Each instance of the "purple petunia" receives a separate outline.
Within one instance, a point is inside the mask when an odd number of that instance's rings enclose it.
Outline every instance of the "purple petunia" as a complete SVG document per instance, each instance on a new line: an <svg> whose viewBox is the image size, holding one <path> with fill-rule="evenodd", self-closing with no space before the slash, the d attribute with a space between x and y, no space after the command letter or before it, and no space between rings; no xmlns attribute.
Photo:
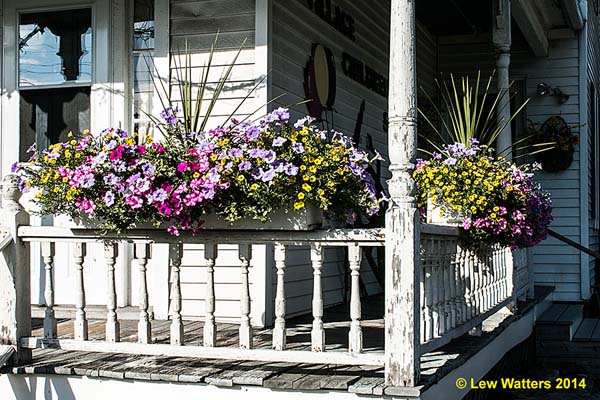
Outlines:
<svg viewBox="0 0 600 400"><path fill-rule="evenodd" d="M297 153L304 153L305 150L303 145L301 144L303 143L296 142L292 144L292 150L293 150Z"/></svg>
<svg viewBox="0 0 600 400"><path fill-rule="evenodd" d="M246 171L250 169L251 169L251 163L248 161L242 161L242 162L238 164L238 169L241 171Z"/></svg>
<svg viewBox="0 0 600 400"><path fill-rule="evenodd" d="M276 138L275 138L273 142L273 146L276 147L280 147L287 142L287 139L280 136Z"/></svg>

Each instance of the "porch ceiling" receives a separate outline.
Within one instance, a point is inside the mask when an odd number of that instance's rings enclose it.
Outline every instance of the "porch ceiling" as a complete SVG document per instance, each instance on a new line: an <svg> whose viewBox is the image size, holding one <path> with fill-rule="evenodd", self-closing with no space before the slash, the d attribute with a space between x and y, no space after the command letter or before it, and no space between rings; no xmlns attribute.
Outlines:
<svg viewBox="0 0 600 400"><path fill-rule="evenodd" d="M491 31L492 14L492 2L479 0L420 0L416 2L416 11L417 19L426 26L433 33L441 36L452 35L475 34L485 33Z"/></svg>

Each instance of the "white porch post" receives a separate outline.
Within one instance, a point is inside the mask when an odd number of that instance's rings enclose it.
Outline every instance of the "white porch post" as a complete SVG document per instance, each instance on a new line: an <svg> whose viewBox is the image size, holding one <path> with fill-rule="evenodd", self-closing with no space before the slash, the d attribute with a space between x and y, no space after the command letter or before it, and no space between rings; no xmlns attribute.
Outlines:
<svg viewBox="0 0 600 400"><path fill-rule="evenodd" d="M29 215L18 202L22 194L17 187L17 175L7 174L2 183L2 207L0 211L0 225L1 229L0 238L3 238L5 234L12 236L12 242L0 250L0 344L10 345L16 348L16 354L13 358L13 362L20 363L31 361L31 350L21 347L19 340L23 337L31 336L30 270L30 247L28 243L20 240L17 235L18 226L29 224Z"/></svg>
<svg viewBox="0 0 600 400"><path fill-rule="evenodd" d="M419 224L414 194L415 186L411 176L416 157L417 133L416 75L415 0L392 0L391 7L389 93L389 147L390 169L392 176L388 183L390 203L386 216L385 297L386 304L385 325L385 376L386 384L392 386L414 386L419 378L420 339L418 274L419 268Z"/></svg>
<svg viewBox="0 0 600 400"><path fill-rule="evenodd" d="M493 6L493 40L497 53L496 67L497 71L497 87L501 96L497 110L497 122L500 127L506 124L505 128L501 131L497 139L496 149L498 153L502 152L503 157L512 160L512 139L511 126L507 122L511 119L510 100L510 87L509 74L510 58L511 36L511 5L510 0L494 0Z"/></svg>

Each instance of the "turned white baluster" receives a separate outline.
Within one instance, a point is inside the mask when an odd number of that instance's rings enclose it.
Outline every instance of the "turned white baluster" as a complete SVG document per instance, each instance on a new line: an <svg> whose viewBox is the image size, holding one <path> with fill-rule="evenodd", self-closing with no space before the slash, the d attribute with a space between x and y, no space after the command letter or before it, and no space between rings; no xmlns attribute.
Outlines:
<svg viewBox="0 0 600 400"><path fill-rule="evenodd" d="M204 346L209 347L216 347L216 331L215 312L216 304L214 278L214 270L218 253L218 245L212 241L205 244L204 255L206 262L206 283L205 306L205 320L203 330L203 338Z"/></svg>
<svg viewBox="0 0 600 400"><path fill-rule="evenodd" d="M83 265L86 254L86 243L73 243L73 257L75 265L75 297L76 295L75 303L76 309L74 325L74 336L75 340L88 340L88 322L86 317L85 306L86 304L85 297Z"/></svg>
<svg viewBox="0 0 600 400"><path fill-rule="evenodd" d="M432 263L431 268L431 292L432 314L432 321L433 337L439 337L442 333L442 329L440 324L442 319L442 315L440 312L440 247L439 245L440 241L436 239L432 239L431 254Z"/></svg>
<svg viewBox="0 0 600 400"><path fill-rule="evenodd" d="M44 290L45 308L45 314L43 324L44 338L56 338L57 334L57 324L54 309L54 277L53 270L54 266L55 244L51 242L42 242L41 245L42 255L45 267L45 286Z"/></svg>
<svg viewBox="0 0 600 400"><path fill-rule="evenodd" d="M457 292L458 280L458 273L457 275L458 268L457 264L456 253L457 245L455 240L450 240L448 243L448 259L450 263L449 270L449 296L450 317L449 315L450 323L450 328L454 328L457 324L458 310Z"/></svg>
<svg viewBox="0 0 600 400"><path fill-rule="evenodd" d="M362 255L362 248L356 245L348 246L349 265L351 272L351 288L350 313L351 321L349 335L349 352L356 354L361 353L363 349L363 336L360 322L361 316L360 283L359 282L360 277L359 273Z"/></svg>
<svg viewBox="0 0 600 400"><path fill-rule="evenodd" d="M286 313L285 286L284 276L285 272L286 249L284 244L276 243L274 247L274 256L275 266L277 270L277 285L275 303L275 314L276 318L273 330L272 345L273 349L278 350L284 350L286 346L286 324L285 317Z"/></svg>
<svg viewBox="0 0 600 400"><path fill-rule="evenodd" d="M453 276L451 273L453 266L453 260L451 260L450 244L451 244L450 240L446 239L442 242L443 272L443 280L442 285L444 289L444 296L443 298L444 302L443 306L444 312L444 323L445 331L451 330L452 325L451 321L452 319L452 309L451 300L452 302L451 291Z"/></svg>
<svg viewBox="0 0 600 400"><path fill-rule="evenodd" d="M475 314L474 310L475 306L475 285L474 268L475 270L474 254L472 251L462 248L467 265L466 266L466 283L465 300L467 312L466 313L466 320L472 319Z"/></svg>
<svg viewBox="0 0 600 400"><path fill-rule="evenodd" d="M420 339L421 343L425 343L427 340L427 336L426 332L427 322L426 296L425 289L426 285L425 278L425 266L426 262L423 256L423 252L421 252L419 273L420 311L420 332L421 336Z"/></svg>
<svg viewBox="0 0 600 400"><path fill-rule="evenodd" d="M184 341L184 332L181 313L182 307L181 287L180 274L181 261L183 253L183 244L169 244L169 255L171 267L171 298L172 320L171 322L170 331L171 337L169 342L173 345L183 345Z"/></svg>
<svg viewBox="0 0 600 400"><path fill-rule="evenodd" d="M433 273L432 269L433 263L431 252L433 248L433 241L427 238L425 250L425 260L423 266L424 270L425 292L425 298L424 302L425 308L424 312L425 314L425 341L432 340L435 334L433 318L434 320L433 301Z"/></svg>
<svg viewBox="0 0 600 400"><path fill-rule="evenodd" d="M138 326L138 343L149 343L152 341L151 328L151 324L148 311L149 305L149 301L147 281L147 268L148 260L150 257L150 243L136 243L134 247L134 256L137 260L139 271L139 297L138 301L140 310Z"/></svg>
<svg viewBox="0 0 600 400"><path fill-rule="evenodd" d="M322 318L323 314L322 284L321 279L323 264L323 260L322 245L314 243L311 247L311 261L313 269L313 299L312 304L313 318L313 322L311 334L312 351L320 352L325 350L325 332Z"/></svg>
<svg viewBox="0 0 600 400"><path fill-rule="evenodd" d="M252 256L252 246L248 244L239 245L239 257L241 261L241 268L242 280L241 284L242 288L240 303L241 315L239 333L240 348L253 349L253 340L252 329L250 321L251 301L249 287L249 280L248 276L249 272L249 268Z"/></svg>
<svg viewBox="0 0 600 400"><path fill-rule="evenodd" d="M120 326L118 321L116 309L117 309L117 300L115 280L115 270L116 258L118 254L118 247L116 243L106 243L104 247L105 253L105 258L107 269L107 306L106 329L106 341L111 342L116 342L120 341Z"/></svg>
<svg viewBox="0 0 600 400"><path fill-rule="evenodd" d="M457 295L457 299L459 306L459 318L457 323L463 323L467 321L467 303L466 301L468 296L467 291L468 262L468 260L465 256L465 253L460 245L461 244L457 244L457 269L458 279L459 285Z"/></svg>

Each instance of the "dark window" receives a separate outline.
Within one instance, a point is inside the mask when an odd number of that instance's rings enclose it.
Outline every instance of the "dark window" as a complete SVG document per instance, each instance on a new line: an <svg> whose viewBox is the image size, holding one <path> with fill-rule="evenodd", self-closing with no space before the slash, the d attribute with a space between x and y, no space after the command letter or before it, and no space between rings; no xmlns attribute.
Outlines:
<svg viewBox="0 0 600 400"><path fill-rule="evenodd" d="M21 160L26 160L29 156L25 154L28 147L35 142L39 148L47 148L50 144L67 141L68 131L79 132L89 128L90 87L74 87L69 88L31 90L21 91L20 108L20 129L21 135L20 156Z"/></svg>

